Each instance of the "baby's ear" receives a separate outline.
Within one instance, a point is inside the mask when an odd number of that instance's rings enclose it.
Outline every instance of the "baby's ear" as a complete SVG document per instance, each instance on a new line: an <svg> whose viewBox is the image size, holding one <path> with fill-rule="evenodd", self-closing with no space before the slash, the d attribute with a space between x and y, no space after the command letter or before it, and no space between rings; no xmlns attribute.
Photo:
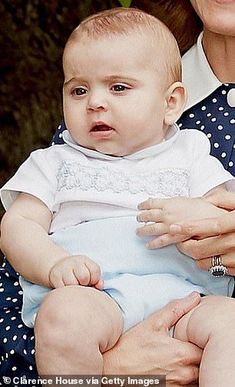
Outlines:
<svg viewBox="0 0 235 387"><path fill-rule="evenodd" d="M183 112L186 103L187 97L187 92L185 86L180 82L174 82L168 89L165 96L165 115L164 122L167 126L171 125L175 122L176 122Z"/></svg>

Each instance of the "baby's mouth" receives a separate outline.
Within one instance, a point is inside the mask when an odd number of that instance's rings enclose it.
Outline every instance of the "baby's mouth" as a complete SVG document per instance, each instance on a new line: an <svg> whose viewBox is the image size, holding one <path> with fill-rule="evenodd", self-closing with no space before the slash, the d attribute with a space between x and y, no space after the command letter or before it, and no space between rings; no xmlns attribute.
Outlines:
<svg viewBox="0 0 235 387"><path fill-rule="evenodd" d="M105 140L110 138L115 131L115 129L106 124L102 122L98 122L93 124L90 131L90 135L98 140Z"/></svg>
<svg viewBox="0 0 235 387"><path fill-rule="evenodd" d="M109 126L105 124L97 124L93 126L91 130L91 132L106 132L114 130L114 129Z"/></svg>

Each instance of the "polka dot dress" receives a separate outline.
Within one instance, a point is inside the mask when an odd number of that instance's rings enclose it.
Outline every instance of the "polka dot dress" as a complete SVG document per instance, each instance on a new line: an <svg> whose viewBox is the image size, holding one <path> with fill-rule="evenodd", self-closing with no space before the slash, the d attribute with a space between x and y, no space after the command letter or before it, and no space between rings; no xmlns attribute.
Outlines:
<svg viewBox="0 0 235 387"><path fill-rule="evenodd" d="M0 308L0 380L3 384L3 376L11 377L12 378L15 376L20 377L24 375L28 378L34 378L37 374L35 364L34 333L32 329L26 327L22 322L21 318L22 296L22 290L19 284L19 279L17 274L5 259L2 266L0 269L0 295L1 299Z"/></svg>
<svg viewBox="0 0 235 387"><path fill-rule="evenodd" d="M197 129L205 133L209 139L211 144L211 154L220 160L226 169L235 176L235 97L235 84L224 84L217 89L205 99L188 110L182 115L178 122L180 128Z"/></svg>

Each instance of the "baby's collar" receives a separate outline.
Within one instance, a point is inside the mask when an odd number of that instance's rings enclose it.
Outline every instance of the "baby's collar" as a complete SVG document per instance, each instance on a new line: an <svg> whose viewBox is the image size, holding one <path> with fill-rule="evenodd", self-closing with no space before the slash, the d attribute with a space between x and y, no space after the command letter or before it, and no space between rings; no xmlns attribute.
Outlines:
<svg viewBox="0 0 235 387"><path fill-rule="evenodd" d="M168 149L178 136L179 132L179 127L175 124L169 128L166 138L160 143L141 150L129 155L123 156L115 156L104 154L100 152L83 147L76 143L71 136L68 130L64 130L62 135L65 143L71 147L79 151L85 155L89 157L104 160L119 160L123 159L130 160L139 160L150 157L154 156Z"/></svg>

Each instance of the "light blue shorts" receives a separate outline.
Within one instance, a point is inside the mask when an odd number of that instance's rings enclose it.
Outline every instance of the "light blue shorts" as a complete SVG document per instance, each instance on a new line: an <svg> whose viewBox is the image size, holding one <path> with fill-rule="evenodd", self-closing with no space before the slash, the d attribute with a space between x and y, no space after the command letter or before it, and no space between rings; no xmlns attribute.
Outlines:
<svg viewBox="0 0 235 387"><path fill-rule="evenodd" d="M155 311L159 309L175 298L181 298L193 291L205 294L214 293L228 295L229 288L233 289L233 280L228 276L220 279L214 278L207 272L199 270L193 260L179 252L174 245L154 250L148 250L145 246L146 240L136 236L136 229L139 225L134 217L123 217L119 218L112 218L87 222L63 230L55 233L51 236L55 243L62 246L72 255L79 254L87 256L99 264L104 282L104 291L116 301L122 311L124 320L124 331L146 318ZM21 284L23 288L23 301L22 318L27 326L33 327L36 314L43 299L50 289L31 283L21 278Z"/></svg>

